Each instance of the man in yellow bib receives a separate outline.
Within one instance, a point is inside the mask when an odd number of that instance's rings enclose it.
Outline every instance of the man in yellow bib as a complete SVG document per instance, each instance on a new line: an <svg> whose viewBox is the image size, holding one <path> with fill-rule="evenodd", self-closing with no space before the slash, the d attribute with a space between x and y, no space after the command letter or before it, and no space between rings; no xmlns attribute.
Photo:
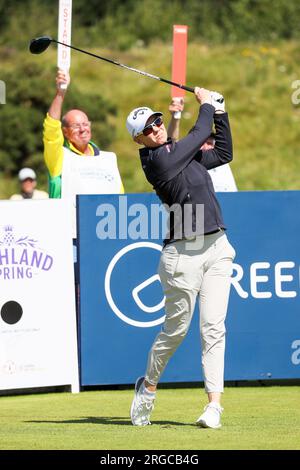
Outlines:
<svg viewBox="0 0 300 470"><path fill-rule="evenodd" d="M77 194L112 194L125 193L117 165L117 158L114 153L101 151L91 140L91 124L87 116L83 111L76 109L70 110L62 118L62 108L66 92L70 82L70 75L59 69L56 76L56 94L51 104L44 122L44 156L49 175L49 198L71 197L74 202Z"/></svg>

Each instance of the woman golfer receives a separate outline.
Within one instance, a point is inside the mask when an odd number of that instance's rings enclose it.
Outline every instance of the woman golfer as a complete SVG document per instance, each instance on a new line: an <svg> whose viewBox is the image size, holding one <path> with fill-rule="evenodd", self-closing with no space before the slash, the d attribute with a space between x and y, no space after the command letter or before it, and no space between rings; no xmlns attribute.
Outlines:
<svg viewBox="0 0 300 470"><path fill-rule="evenodd" d="M169 360L186 335L190 325L197 297L199 297L200 319L200 332L202 347L202 364L208 404L196 423L202 427L217 428L221 427L221 414L223 410L220 403L224 382L225 322L230 290L232 267L235 252L227 238L221 211L208 170L230 162L232 158L232 142L229 122L224 103L220 104L220 94L196 87L194 91L196 99L201 105L198 117L194 126L187 136L177 142L168 139L161 112L155 112L147 107L136 108L128 116L126 126L135 142L142 146L140 153L141 164L146 177L163 203L170 208L177 208L170 211L169 232L164 242L159 268L159 273L166 300L165 305L165 321L161 331L157 336L149 353L145 376L137 379L135 387L135 393L131 408L131 420L134 425L143 426L150 424L150 415L153 410L156 388L162 373ZM200 148L211 134L213 123L215 124L216 141L214 149L201 152ZM198 207L204 207L204 217L202 212Z"/></svg>

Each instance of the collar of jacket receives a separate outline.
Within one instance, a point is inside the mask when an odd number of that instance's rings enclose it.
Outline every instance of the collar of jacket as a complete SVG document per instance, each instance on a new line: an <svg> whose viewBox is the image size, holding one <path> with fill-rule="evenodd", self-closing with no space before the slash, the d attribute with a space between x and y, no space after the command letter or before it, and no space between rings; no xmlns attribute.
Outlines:
<svg viewBox="0 0 300 470"><path fill-rule="evenodd" d="M144 147L140 149L139 148L140 155L141 157L149 155L149 152L157 149L163 147L168 144L172 144L172 139L170 138L168 138L166 142L162 144L157 146L158 147Z"/></svg>
<svg viewBox="0 0 300 470"><path fill-rule="evenodd" d="M73 152L79 155L85 155L77 149L69 140L65 139L64 140L64 146ZM92 148L94 156L96 156L100 154L100 150L96 144L94 142L90 141L89 141L88 145Z"/></svg>

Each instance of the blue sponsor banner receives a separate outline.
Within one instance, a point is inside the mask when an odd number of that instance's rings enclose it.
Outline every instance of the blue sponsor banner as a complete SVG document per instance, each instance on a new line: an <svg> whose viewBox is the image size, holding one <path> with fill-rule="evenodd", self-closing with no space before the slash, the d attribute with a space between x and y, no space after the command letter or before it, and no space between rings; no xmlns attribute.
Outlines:
<svg viewBox="0 0 300 470"><path fill-rule="evenodd" d="M79 196L77 201L78 215L78 248L80 292L81 385L127 384L135 382L136 377L144 374L149 350L156 335L160 330L164 317L163 294L157 272L165 223L162 207L158 198L153 194L131 194L127 195ZM218 194L228 231L227 236L237 251L232 278L232 287L226 323L227 335L225 370L225 380L245 380L295 378L300 378L300 339L299 276L300 254L299 240L300 226L300 191L283 191L279 192L243 192ZM199 313L197 304L189 333L170 361L162 377L162 382L202 381L199 329Z"/></svg>

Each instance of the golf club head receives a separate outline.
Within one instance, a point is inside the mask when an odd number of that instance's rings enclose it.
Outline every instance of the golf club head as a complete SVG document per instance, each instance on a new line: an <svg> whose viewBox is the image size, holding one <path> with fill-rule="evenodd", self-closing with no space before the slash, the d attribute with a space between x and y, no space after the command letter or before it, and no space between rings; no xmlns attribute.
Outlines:
<svg viewBox="0 0 300 470"><path fill-rule="evenodd" d="M52 38L48 36L44 36L36 38L35 38L31 40L29 45L29 49L32 54L39 54L45 51L49 46L52 41Z"/></svg>

